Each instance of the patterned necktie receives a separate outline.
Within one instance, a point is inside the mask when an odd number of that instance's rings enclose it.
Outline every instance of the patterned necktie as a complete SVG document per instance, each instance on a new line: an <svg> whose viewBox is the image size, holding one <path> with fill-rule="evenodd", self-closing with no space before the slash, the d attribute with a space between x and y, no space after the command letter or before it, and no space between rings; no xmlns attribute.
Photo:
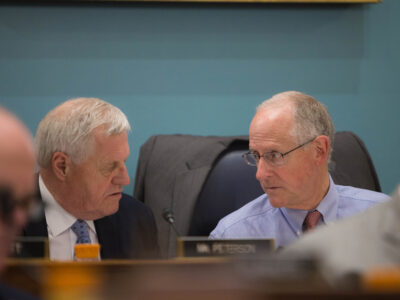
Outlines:
<svg viewBox="0 0 400 300"><path fill-rule="evenodd" d="M320 212L316 210L313 211L308 213L304 221L303 226L303 232L306 232L311 230L315 228L318 222L321 217L322 216Z"/></svg>
<svg viewBox="0 0 400 300"><path fill-rule="evenodd" d="M71 228L76 235L77 235L77 239L76 244L90 244L91 242L89 235L88 228L88 226L86 222L82 220L78 219L71 227Z"/></svg>

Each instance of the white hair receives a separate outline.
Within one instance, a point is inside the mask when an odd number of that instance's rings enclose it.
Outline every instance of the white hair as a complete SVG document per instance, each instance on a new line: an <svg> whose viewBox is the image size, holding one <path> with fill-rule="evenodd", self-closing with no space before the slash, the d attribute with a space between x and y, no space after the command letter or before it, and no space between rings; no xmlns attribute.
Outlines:
<svg viewBox="0 0 400 300"><path fill-rule="evenodd" d="M41 167L47 167L51 161L53 154L58 151L67 154L74 163L80 163L86 160L93 151L93 140L94 142L93 130L99 127L103 127L105 135L112 135L130 131L130 125L124 113L118 108L100 99L94 98L77 98L66 101L49 112L40 122L36 132L35 143L37 150L38 162Z"/></svg>
<svg viewBox="0 0 400 300"><path fill-rule="evenodd" d="M297 91L287 91L275 95L271 98L263 102L257 107L257 111L262 110L275 105L284 105L286 104L293 105L294 125L291 134L296 142L300 144L318 136L323 135L329 137L331 146L330 146L328 158L329 163L331 155L334 139L334 127L327 109L324 105L311 96Z"/></svg>

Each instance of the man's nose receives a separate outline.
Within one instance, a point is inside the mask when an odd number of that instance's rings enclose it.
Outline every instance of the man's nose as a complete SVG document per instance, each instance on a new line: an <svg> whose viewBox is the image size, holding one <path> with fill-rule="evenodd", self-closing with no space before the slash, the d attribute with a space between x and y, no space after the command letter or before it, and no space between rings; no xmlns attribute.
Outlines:
<svg viewBox="0 0 400 300"><path fill-rule="evenodd" d="M118 173L114 178L113 180L113 184L127 186L125 185L129 185L130 181L129 175L125 164L119 168Z"/></svg>
<svg viewBox="0 0 400 300"><path fill-rule="evenodd" d="M272 174L272 168L270 164L263 158L261 157L258 163L257 168L256 177L258 181L262 182L266 177L270 177Z"/></svg>

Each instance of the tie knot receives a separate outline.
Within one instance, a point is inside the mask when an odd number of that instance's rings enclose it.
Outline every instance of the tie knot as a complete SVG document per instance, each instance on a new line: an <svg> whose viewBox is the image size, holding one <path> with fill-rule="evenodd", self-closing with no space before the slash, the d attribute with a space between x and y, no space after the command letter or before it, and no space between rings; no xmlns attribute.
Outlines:
<svg viewBox="0 0 400 300"><path fill-rule="evenodd" d="M308 213L304 221L303 226L303 231L307 232L315 228L318 222L322 215L321 214L318 210L314 210L314 211Z"/></svg>
<svg viewBox="0 0 400 300"><path fill-rule="evenodd" d="M70 227L77 236L76 244L89 244L91 243L88 230L88 226L86 222L82 220L79 219Z"/></svg>

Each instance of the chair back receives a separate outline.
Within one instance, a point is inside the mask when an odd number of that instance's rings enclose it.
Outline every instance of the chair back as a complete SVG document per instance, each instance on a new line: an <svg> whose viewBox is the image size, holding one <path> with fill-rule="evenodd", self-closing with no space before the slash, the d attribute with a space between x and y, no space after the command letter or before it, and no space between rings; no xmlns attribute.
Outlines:
<svg viewBox="0 0 400 300"><path fill-rule="evenodd" d="M349 131L335 132L331 162L329 166L329 170L334 182L340 185L346 185L381 192L381 188L375 168L369 153L363 141L355 134Z"/></svg>
<svg viewBox="0 0 400 300"><path fill-rule="evenodd" d="M211 231L215 228L219 220L228 214L236 210L264 193L256 177L257 168L247 165L242 156L242 155L248 151L248 143L239 141L231 144L228 149L222 152L217 159L204 184L196 204L192 218L189 231L189 235L198 236L208 236Z"/></svg>

